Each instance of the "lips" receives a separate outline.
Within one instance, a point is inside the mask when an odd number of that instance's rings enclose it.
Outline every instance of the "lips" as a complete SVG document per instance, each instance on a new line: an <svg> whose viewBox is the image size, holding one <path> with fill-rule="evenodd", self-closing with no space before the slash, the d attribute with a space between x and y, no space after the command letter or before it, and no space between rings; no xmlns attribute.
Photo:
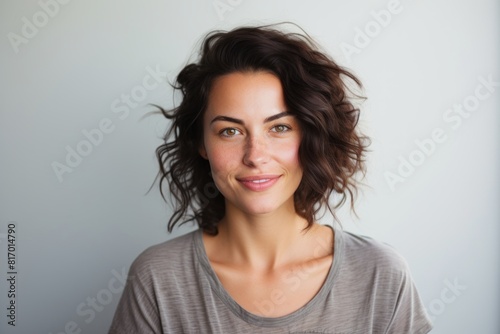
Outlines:
<svg viewBox="0 0 500 334"><path fill-rule="evenodd" d="M238 178L237 179L243 186L250 190L255 191L263 191L268 189L274 185L279 179L281 175L257 175L255 176L250 176L246 177Z"/></svg>

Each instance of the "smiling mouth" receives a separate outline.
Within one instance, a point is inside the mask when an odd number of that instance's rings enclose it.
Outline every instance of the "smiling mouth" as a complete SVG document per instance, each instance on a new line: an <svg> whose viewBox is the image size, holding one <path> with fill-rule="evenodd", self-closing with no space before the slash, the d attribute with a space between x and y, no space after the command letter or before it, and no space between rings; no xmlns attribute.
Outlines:
<svg viewBox="0 0 500 334"><path fill-rule="evenodd" d="M282 176L278 175L274 176L269 176L265 175L267 176L254 176L250 177L240 178L237 179L243 186L249 190L254 191L263 191L268 189L274 185L279 179Z"/></svg>
<svg viewBox="0 0 500 334"><path fill-rule="evenodd" d="M247 182L258 183L262 183L270 181L272 179L258 179L260 180L255 180L249 181Z"/></svg>

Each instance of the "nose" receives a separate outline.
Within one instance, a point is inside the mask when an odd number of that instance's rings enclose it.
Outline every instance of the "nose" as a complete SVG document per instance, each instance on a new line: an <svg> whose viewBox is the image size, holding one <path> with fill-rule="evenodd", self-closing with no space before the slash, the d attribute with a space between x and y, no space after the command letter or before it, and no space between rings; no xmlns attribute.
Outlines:
<svg viewBox="0 0 500 334"><path fill-rule="evenodd" d="M253 136L249 136L246 145L243 160L244 164L251 167L255 167L268 162L269 158L268 144L264 138L257 137Z"/></svg>

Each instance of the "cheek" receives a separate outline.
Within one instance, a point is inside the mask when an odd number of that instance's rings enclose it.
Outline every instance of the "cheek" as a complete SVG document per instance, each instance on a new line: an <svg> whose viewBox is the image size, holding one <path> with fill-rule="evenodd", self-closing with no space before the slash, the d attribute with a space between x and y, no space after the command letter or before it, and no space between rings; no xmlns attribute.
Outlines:
<svg viewBox="0 0 500 334"><path fill-rule="evenodd" d="M209 156L209 160L213 182L214 182L215 186L225 199L231 192L231 181L233 178L236 169L238 165L235 160L230 158L232 156L226 152L212 152Z"/></svg>
<svg viewBox="0 0 500 334"><path fill-rule="evenodd" d="M300 142L295 142L284 145L278 150L277 149L277 153L281 161L289 166L302 169L301 168L301 167L299 155L299 148Z"/></svg>
<svg viewBox="0 0 500 334"><path fill-rule="evenodd" d="M222 149L220 148L214 148L208 152L208 158L214 179L227 179L227 176L231 174L238 166L238 162L236 158L237 154L226 149Z"/></svg>

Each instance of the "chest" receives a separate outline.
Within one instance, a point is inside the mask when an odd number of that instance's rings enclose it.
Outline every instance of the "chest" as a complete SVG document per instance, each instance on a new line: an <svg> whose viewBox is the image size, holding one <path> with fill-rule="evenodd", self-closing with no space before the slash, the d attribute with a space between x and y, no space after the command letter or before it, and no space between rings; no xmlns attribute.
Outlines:
<svg viewBox="0 0 500 334"><path fill-rule="evenodd" d="M213 268L226 292L245 310L253 314L265 317L280 317L291 313L299 309L310 301L319 292L327 277L332 263L332 256L328 256L314 260L271 273L265 274L254 273L236 268L232 268L214 264Z"/></svg>

